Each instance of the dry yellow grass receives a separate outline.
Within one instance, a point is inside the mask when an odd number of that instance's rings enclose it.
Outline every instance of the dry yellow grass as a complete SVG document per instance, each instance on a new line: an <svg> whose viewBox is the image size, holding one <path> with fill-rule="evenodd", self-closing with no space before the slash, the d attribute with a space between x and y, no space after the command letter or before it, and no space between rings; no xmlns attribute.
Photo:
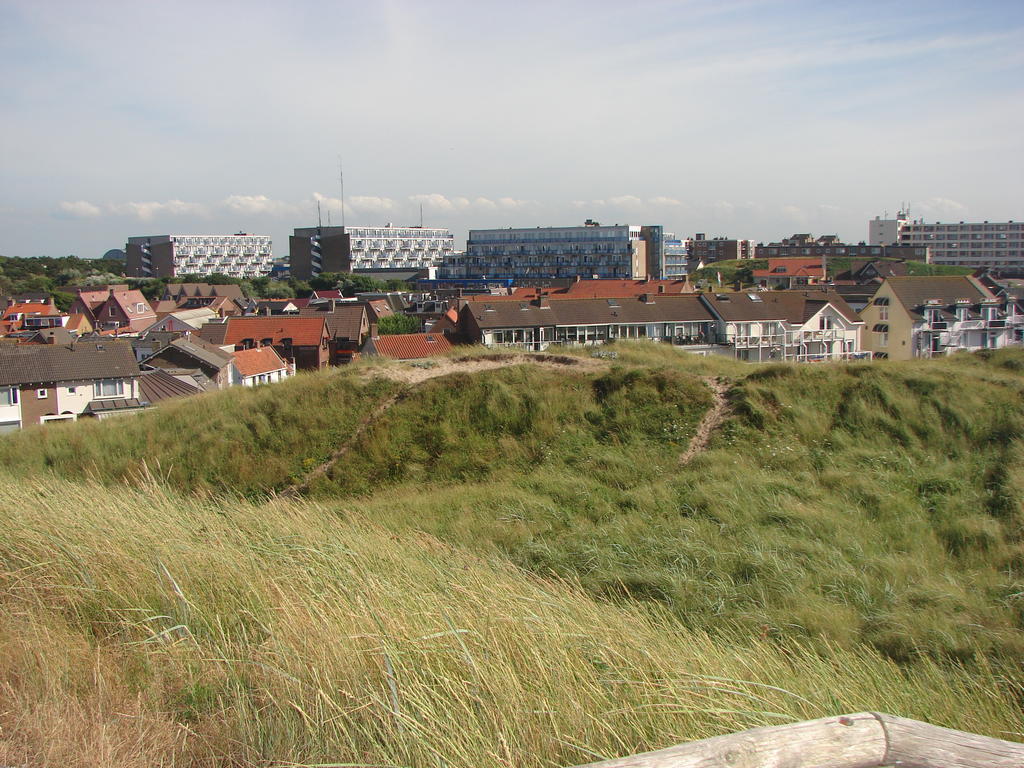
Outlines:
<svg viewBox="0 0 1024 768"><path fill-rule="evenodd" d="M530 576L498 559L480 559L423 534L398 535L314 504L185 498L156 486L119 489L45 479L27 483L0 478L6 513L0 527L0 764L72 766L239 765L550 766L571 765L750 727L871 708L1005 738L1020 738L1019 685L978 669L969 674L923 661L907 671L867 650L813 652L793 643L784 646L723 627L714 635L685 631L653 607L622 607L596 601L571 585Z"/></svg>

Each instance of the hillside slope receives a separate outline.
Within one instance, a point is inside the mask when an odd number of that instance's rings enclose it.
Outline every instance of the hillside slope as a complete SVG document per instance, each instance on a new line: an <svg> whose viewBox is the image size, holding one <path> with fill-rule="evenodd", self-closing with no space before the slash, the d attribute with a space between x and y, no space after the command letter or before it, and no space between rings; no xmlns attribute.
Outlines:
<svg viewBox="0 0 1024 768"><path fill-rule="evenodd" d="M747 366L700 359L643 343L615 345L618 358L556 368L528 365L432 378L415 385L388 379L386 365L357 366L254 391L202 396L132 420L31 430L0 443L0 459L10 472L32 475L50 466L64 475L132 483L149 473L171 487L254 495L288 488L343 449L342 457L310 482L308 493L339 515L359 514L401 533L421 532L489 557L496 552L534 573L572 579L596 597L657 602L688 628L716 631L724 623L783 644L796 640L852 648L867 645L904 664L928 657L954 663L1015 665L1024 652L1024 468L1021 437L1024 420L1024 356L1020 351L915 363ZM713 397L701 379L710 373L729 379L730 414L711 439L710 448L683 465L680 459ZM364 416L391 399L391 404L368 421Z"/></svg>
<svg viewBox="0 0 1024 768"><path fill-rule="evenodd" d="M790 643L784 647L727 623L714 633L681 630L667 612L598 602L574 586L525 574L495 555L483 559L423 534L399 535L360 518L340 518L318 503L181 497L154 483L140 488L109 487L45 478L30 482L0 478L0 496L6 501L0 532L0 764L84 767L256 765L559 766L635 752L743 728L873 708L1005 738L1020 738L1019 687L981 667L969 673L923 661L908 671L865 648L852 651Z"/></svg>

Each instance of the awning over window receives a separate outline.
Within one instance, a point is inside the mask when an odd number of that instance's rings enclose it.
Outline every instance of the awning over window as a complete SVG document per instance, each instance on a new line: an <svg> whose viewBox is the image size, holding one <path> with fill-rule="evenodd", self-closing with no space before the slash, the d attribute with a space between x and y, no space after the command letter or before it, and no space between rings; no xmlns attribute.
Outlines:
<svg viewBox="0 0 1024 768"><path fill-rule="evenodd" d="M888 332L889 328L888 324L880 323L873 326L873 332Z"/></svg>
<svg viewBox="0 0 1024 768"><path fill-rule="evenodd" d="M888 306L890 303L889 297L875 297L873 304L879 306Z"/></svg>

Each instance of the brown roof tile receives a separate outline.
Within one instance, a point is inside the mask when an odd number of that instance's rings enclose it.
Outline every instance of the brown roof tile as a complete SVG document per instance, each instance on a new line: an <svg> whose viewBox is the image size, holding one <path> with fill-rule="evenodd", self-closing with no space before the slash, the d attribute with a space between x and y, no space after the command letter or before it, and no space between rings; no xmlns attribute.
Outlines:
<svg viewBox="0 0 1024 768"><path fill-rule="evenodd" d="M363 327L363 319L366 315L366 309L362 304L354 302L336 303L329 301L325 305L313 304L299 310L299 317L312 318L320 317L326 319L328 332L332 338L355 341L360 340Z"/></svg>
<svg viewBox="0 0 1024 768"><path fill-rule="evenodd" d="M204 391L193 384L188 383L160 369L154 369L143 372L139 380L141 399L151 403L155 403L169 399L198 394Z"/></svg>
<svg viewBox="0 0 1024 768"><path fill-rule="evenodd" d="M463 310L471 312L480 328L514 328L600 324L631 324L665 322L713 321L713 317L696 294L650 294L646 303L643 297L609 298L571 298L551 297L546 300L547 307L538 306L537 301L477 301L468 303Z"/></svg>
<svg viewBox="0 0 1024 768"><path fill-rule="evenodd" d="M447 338L441 334L404 334L384 335L374 338L372 342L377 354L383 357L402 360L427 358L433 356L446 354L451 349L451 345Z"/></svg>

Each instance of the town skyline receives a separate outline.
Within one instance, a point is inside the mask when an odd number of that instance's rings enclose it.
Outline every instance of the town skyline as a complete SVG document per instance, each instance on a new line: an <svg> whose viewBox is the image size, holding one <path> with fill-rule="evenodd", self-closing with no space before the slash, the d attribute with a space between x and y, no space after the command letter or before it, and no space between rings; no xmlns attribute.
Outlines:
<svg viewBox="0 0 1024 768"><path fill-rule="evenodd" d="M842 4L825 8L802 2L758 2L523 5L389 2L372 5L301 3L295 7L179 4L162 8L123 4L29 3L9 0L0 4L5 125L0 198L0 253L9 256L98 256L140 234L249 232L270 235L282 256L292 228L315 225L319 200L323 223L341 224L339 165L343 164L348 225L419 224L449 228L463 244L469 228L579 225L588 217L606 223L658 224L684 238L698 232L768 242L799 232L836 235L850 243L867 239L867 220L910 202L912 216L934 222L1024 219L1024 159L1017 128L1024 117L1022 36L1024 7L996 0L962 8L958 3Z"/></svg>

